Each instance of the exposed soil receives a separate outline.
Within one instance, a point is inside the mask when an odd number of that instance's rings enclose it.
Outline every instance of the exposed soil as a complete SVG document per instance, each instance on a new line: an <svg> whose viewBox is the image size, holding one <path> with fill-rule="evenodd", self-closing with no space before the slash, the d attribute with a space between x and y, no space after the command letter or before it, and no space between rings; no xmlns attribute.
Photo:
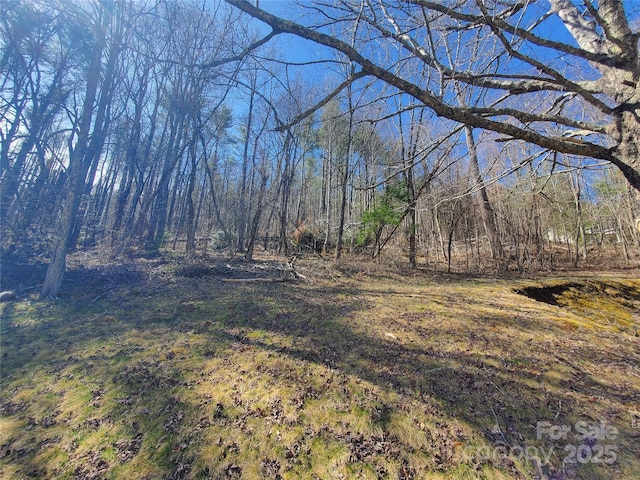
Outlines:
<svg viewBox="0 0 640 480"><path fill-rule="evenodd" d="M576 314L585 317L596 316L610 324L614 323L619 328L638 333L637 322L640 317L640 290L635 281L622 281L614 279L605 279L585 278L581 281L567 281L556 283L549 281L544 285L527 286L515 288L514 292L547 304L567 309Z"/></svg>
<svg viewBox="0 0 640 480"><path fill-rule="evenodd" d="M523 287L514 289L515 293L519 293L535 300L557 306L567 306L570 302L563 300L568 292L573 292L575 297L600 297L615 298L616 302L632 311L638 311L640 304L640 293L637 288L620 282L612 281L603 281L588 279L582 282L570 282L560 283L556 285L534 286Z"/></svg>

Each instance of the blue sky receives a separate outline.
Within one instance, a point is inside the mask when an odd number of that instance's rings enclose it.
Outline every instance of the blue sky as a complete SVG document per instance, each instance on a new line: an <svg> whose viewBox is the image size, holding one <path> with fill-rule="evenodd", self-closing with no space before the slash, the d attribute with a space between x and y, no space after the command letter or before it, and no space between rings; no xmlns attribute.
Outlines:
<svg viewBox="0 0 640 480"><path fill-rule="evenodd" d="M282 46L287 56L291 61L300 62L325 58L332 58L329 49L291 35L281 35L278 41ZM576 44L558 17L553 15L542 23L536 30L539 35L559 41ZM259 7L276 15L295 20L299 9L298 3L291 0L251 0L252 2L259 1ZM640 0L622 0L631 21L632 27L636 30L640 29ZM529 6L525 17L536 18L550 10L548 1L542 0ZM268 32L268 28L256 20L256 26L260 25Z"/></svg>

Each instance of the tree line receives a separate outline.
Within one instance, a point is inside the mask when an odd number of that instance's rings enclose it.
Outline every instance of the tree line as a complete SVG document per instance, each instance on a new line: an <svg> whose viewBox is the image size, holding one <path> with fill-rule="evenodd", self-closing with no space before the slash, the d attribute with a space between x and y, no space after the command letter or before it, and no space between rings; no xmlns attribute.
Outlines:
<svg viewBox="0 0 640 480"><path fill-rule="evenodd" d="M80 247L108 249L116 253L138 249L156 251L169 243L190 255L223 248L251 259L257 247L288 254L294 251L325 252L338 261L346 249L377 257L387 247L401 248L409 264L466 262L466 268L552 268L561 255L577 265L610 243L632 262L640 244L635 222L637 207L636 119L637 35L630 30L628 13L614 2L601 1L599 6L553 0L553 14L563 22L580 13L569 29L577 44L542 38L539 23L519 2L500 2L487 12L486 2L469 1L455 10L437 2L337 1L320 6L305 24L285 20L240 0L213 2L157 0L143 2L26 0L0 3L0 214L3 254L49 255L49 265L41 293L44 298L58 295L68 252ZM321 60L292 62L279 38L286 31L329 47ZM577 57L576 64L559 65L568 54ZM601 41L583 40L590 29ZM265 21L272 30L264 30L251 16Z"/></svg>

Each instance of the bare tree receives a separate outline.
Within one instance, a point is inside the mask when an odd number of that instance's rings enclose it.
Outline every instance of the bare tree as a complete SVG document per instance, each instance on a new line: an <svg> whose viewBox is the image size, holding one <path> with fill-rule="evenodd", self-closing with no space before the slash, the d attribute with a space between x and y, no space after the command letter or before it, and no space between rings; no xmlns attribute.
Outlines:
<svg viewBox="0 0 640 480"><path fill-rule="evenodd" d="M506 267L504 261L504 254L493 208L489 199L489 195L481 173L477 150L472 128L465 125L465 134L469 156L469 174L477 199L478 207L486 235L488 239L492 258L496 263L500 271Z"/></svg>
<svg viewBox="0 0 640 480"><path fill-rule="evenodd" d="M32 3L5 2L0 5L0 37L2 41L2 57L0 61L0 140L0 221L6 241L10 229L23 241L34 214L34 206L39 200L50 178L52 152L61 141L60 130L57 125L71 92L72 72L86 47L81 34L82 29L73 19L73 12L65 14L57 11L57 6ZM66 48L55 48L62 43Z"/></svg>
<svg viewBox="0 0 640 480"><path fill-rule="evenodd" d="M359 2L336 0L332 5L322 2L324 22L304 24L284 19L257 7L245 0L225 0L271 26L274 34L290 33L342 52L360 69L354 73L372 76L412 96L440 116L469 126L495 132L499 141L518 140L534 144L542 149L607 161L616 166L635 189L640 191L640 158L638 144L640 133L639 109L640 91L636 86L640 72L637 33L632 31L627 13L619 0L583 1L580 6L576 0L551 0L551 9L543 12L535 2L464 0L457 2L430 0L410 0L392 3L381 0L363 0ZM478 33L484 40L483 50L492 54L467 61L446 62L438 52L438 46L450 41L458 41L460 32ZM490 92L471 107L461 106L451 100L452 85L460 81L470 88ZM355 49L348 29L344 39L328 28L339 23L345 25L358 25L359 43ZM565 27L576 40L578 46L541 33ZM390 47L402 53L386 57L378 54L383 45L372 39L385 38ZM417 63L422 68L422 76L406 75L406 66ZM538 109L522 108L527 98L537 98ZM540 25L556 21L554 28L540 29ZM587 109L596 121L585 120L583 113ZM598 78L589 81L584 72Z"/></svg>
<svg viewBox="0 0 640 480"><path fill-rule="evenodd" d="M82 194L84 190L87 173L102 149L105 136L100 132L103 127L97 115L94 123L94 114L103 113L106 106L99 105L96 113L96 102L99 92L101 72L107 79L109 70L113 68L113 64L102 65L103 54L108 42L107 34L111 29L113 18L113 11L106 5L98 2L91 4L94 22L92 30L93 40L86 64L86 84L81 111L74 129L77 133L74 144L70 142L68 176L63 206L60 214L58 230L52 256L41 291L41 298L55 297L60 289L65 267L67 253L75 225ZM116 48L114 41L111 47ZM105 90L111 87L106 85Z"/></svg>
<svg viewBox="0 0 640 480"><path fill-rule="evenodd" d="M325 107L322 116L322 125L319 132L319 139L320 145L323 150L323 182L324 186L323 199L323 211L325 215L325 232L324 251L334 241L341 240L344 229L346 202L346 197L348 185L350 145L352 138L351 131L353 123L353 112L349 115L342 110L337 100L334 100ZM342 248L338 248L336 243L336 262L340 257ZM336 220L335 230L339 238L333 237L332 233Z"/></svg>

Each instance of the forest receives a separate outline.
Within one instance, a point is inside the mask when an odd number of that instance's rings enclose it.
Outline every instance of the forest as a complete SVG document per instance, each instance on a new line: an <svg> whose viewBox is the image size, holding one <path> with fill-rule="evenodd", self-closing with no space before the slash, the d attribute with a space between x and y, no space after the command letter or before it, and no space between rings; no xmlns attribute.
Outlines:
<svg viewBox="0 0 640 480"><path fill-rule="evenodd" d="M587 480L640 478L640 284L638 272L640 257L640 2L627 0L0 0L0 477L20 479L386 479Z"/></svg>
<svg viewBox="0 0 640 480"><path fill-rule="evenodd" d="M67 252L87 248L120 252L136 249L152 251L168 245L189 255L225 250L250 258L256 248L284 254L318 252L338 261L343 251L376 257L391 247L408 265L472 271L550 271L562 265L632 265L638 260L640 234L635 227L638 199L630 169L608 154L615 139L604 131L617 101L584 86L600 69L587 50L573 45L568 32L550 40L557 52L542 43L548 17L536 18L538 5L521 12L516 3L499 18L520 18L522 31L511 32L518 52L484 35L498 24L472 29L472 18L442 15L427 5L363 2L360 14L350 2L311 9L308 32L328 30L346 46L375 58L388 74L429 86L433 95L470 116L467 124L440 112L405 85L370 75L348 52L281 37L225 2L64 2L12 1L2 3L1 115L2 253L49 257L50 261L42 296L57 295ZM418 52L417 39L388 29L408 30L422 16L429 17L430 48L438 57L433 60ZM639 16L631 1L626 28L630 29ZM374 23L377 8L388 19ZM304 5L289 10L304 15ZM594 13L582 7L582 18ZM570 82L574 91L558 87Z"/></svg>

